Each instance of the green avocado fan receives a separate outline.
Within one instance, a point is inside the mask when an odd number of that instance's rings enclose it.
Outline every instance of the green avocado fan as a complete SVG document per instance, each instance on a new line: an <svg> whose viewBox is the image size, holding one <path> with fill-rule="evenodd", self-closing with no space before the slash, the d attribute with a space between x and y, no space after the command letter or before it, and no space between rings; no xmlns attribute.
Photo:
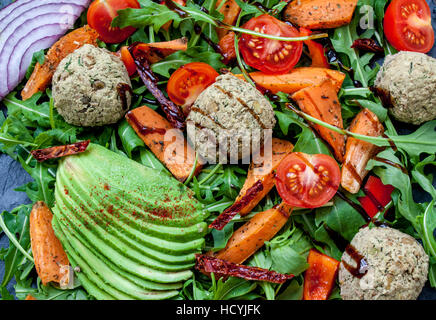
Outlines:
<svg viewBox="0 0 436 320"><path fill-rule="evenodd" d="M67 157L61 160L57 173L53 227L65 250L78 278L85 289L97 299L166 299L176 296L184 281L192 277L192 269L195 263L195 254L200 252L204 244L207 225L204 221L207 215L202 206L194 197L193 192L176 180L164 173L144 166L95 144L91 144L84 153Z"/></svg>

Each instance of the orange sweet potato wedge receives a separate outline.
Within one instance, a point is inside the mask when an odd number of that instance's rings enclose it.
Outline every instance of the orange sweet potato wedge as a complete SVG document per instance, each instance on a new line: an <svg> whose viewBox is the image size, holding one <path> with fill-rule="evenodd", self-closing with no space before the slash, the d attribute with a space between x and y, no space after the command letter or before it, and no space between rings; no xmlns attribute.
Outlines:
<svg viewBox="0 0 436 320"><path fill-rule="evenodd" d="M337 93L339 91L345 78L345 74L338 71L325 68L313 67L302 67L300 68L296 68L286 74L276 75L266 74L262 72L256 72L250 73L250 77L254 80L255 83L264 88L271 91L273 93L281 92L291 94L308 87L320 85L322 83L326 80L330 80L334 86ZM237 77L241 79L245 79L242 74L238 74Z"/></svg>
<svg viewBox="0 0 436 320"><path fill-rule="evenodd" d="M313 249L311 249L308 256L308 260L309 268L305 271L305 276L303 292L303 300L327 300L334 286L340 262L332 258Z"/></svg>
<svg viewBox="0 0 436 320"><path fill-rule="evenodd" d="M192 172L195 161L195 152L186 141L183 135L182 131L173 128L169 121L147 106L143 106L132 110L126 114L126 119L138 135L161 162L165 165L175 178L182 182L186 180ZM195 176L201 170L202 164L198 161L194 171Z"/></svg>
<svg viewBox="0 0 436 320"><path fill-rule="evenodd" d="M97 46L98 33L93 29L87 25L86 25L69 33L58 40L48 51L43 64L36 63L35 67L31 75L21 93L22 99L26 100L39 91L43 91L50 85L54 72L61 61L68 55L85 44L91 44Z"/></svg>
<svg viewBox="0 0 436 320"><path fill-rule="evenodd" d="M176 52L181 50L186 51L188 47L188 39L185 37L169 41L150 43L139 43L135 45L134 50L140 50L146 54L147 60L150 64L156 63L156 62L160 61L169 55Z"/></svg>
<svg viewBox="0 0 436 320"><path fill-rule="evenodd" d="M273 208L257 214L233 233L225 248L215 253L215 256L220 259L239 264L243 263L245 261L268 241L274 237L277 233L286 223L293 208L283 203Z"/></svg>
<svg viewBox="0 0 436 320"><path fill-rule="evenodd" d="M290 142L272 137L270 148L271 156L266 155L263 147L258 154L253 157L259 157L253 161L250 166L247 178L238 196L233 205L228 208L213 221L210 227L220 230L236 215L239 214L243 216L251 212L251 211L271 190L274 186L275 182L274 178L277 167L283 159L293 150L293 146Z"/></svg>
<svg viewBox="0 0 436 320"><path fill-rule="evenodd" d="M319 29L336 28L350 23L357 4L358 0L296 0L289 3L284 12L284 19L301 27L312 29Z"/></svg>
<svg viewBox="0 0 436 320"><path fill-rule="evenodd" d="M50 210L45 203L40 201L34 204L30 216L30 228L31 246L35 264L36 271L42 282L45 285L51 282L61 283L61 281L66 281L64 278L67 274L69 263L67 256L60 242L55 234L51 224L53 216Z"/></svg>
<svg viewBox="0 0 436 320"><path fill-rule="evenodd" d="M380 150L380 148L370 143L355 138L349 137L347 140L344 162L342 167L341 180L341 184L344 189L354 194L358 192L364 178L368 172L365 168L369 160L377 154ZM384 132L384 128L375 114L368 109L364 109L354 118L350 126L349 131L360 134L374 137L381 136Z"/></svg>
<svg viewBox="0 0 436 320"><path fill-rule="evenodd" d="M340 128L343 128L343 123L342 119L341 108L335 87L328 79L319 85L303 89L292 95L292 99L296 101L302 111L312 116L313 117ZM342 162L345 149L345 136L319 125L314 125L314 127L325 141L331 146L338 161Z"/></svg>
<svg viewBox="0 0 436 320"><path fill-rule="evenodd" d="M234 25L241 10L241 9L235 0L218 0L215 7L220 8L219 12L223 14L224 16L223 22L230 25ZM226 29L217 27L217 32L219 39L223 38L229 31ZM221 1L225 1L224 5Z"/></svg>
<svg viewBox="0 0 436 320"><path fill-rule="evenodd" d="M280 163L293 149L292 143L288 141L276 138L272 138L272 155L270 163L263 163L263 167L251 163L246 180L235 202L241 201L244 197L248 189L257 183L257 181L261 181L263 185L263 190L257 194L255 198L251 202L247 203L239 213L242 217L243 216L251 212L254 207L271 191L274 186L274 175L277 168ZM263 151L261 151L261 156L263 156ZM254 167L258 171L255 173Z"/></svg>

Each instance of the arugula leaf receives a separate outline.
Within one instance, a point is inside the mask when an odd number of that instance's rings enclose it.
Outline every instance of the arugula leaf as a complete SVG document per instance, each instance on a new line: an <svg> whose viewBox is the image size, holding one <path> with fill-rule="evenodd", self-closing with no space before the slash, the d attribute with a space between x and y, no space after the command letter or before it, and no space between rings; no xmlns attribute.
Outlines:
<svg viewBox="0 0 436 320"><path fill-rule="evenodd" d="M303 231L295 226L289 232L288 238L284 240L280 239L284 235L275 238L266 244L270 251L272 263L271 269L281 273L288 273L296 276L299 275L308 268L307 257L310 249L313 247L310 240L303 232Z"/></svg>
<svg viewBox="0 0 436 320"><path fill-rule="evenodd" d="M425 123L419 127L416 131L411 134L407 135L395 136L388 133L387 134L388 137L394 140L396 146L402 149L406 152L413 158L418 157L423 153L432 154L436 154L436 119Z"/></svg>
<svg viewBox="0 0 436 320"><path fill-rule="evenodd" d="M132 26L139 29L151 25L156 33L160 28L169 21L173 21L176 28L182 19L177 13L169 9L165 6L150 0L139 0L141 7L140 9L135 9L129 8L117 11L118 16L114 18L111 25L115 27L123 28L128 26Z"/></svg>
<svg viewBox="0 0 436 320"><path fill-rule="evenodd" d="M299 282L297 278L294 278L282 293L277 296L277 300L302 300L303 296L303 292L304 286L303 287L303 282L301 279L301 283Z"/></svg>
<svg viewBox="0 0 436 320"><path fill-rule="evenodd" d="M224 281L221 277L213 286L213 300L227 300L236 299L245 296L245 297L257 287L257 283L248 281L244 279L234 277L230 277Z"/></svg>
<svg viewBox="0 0 436 320"><path fill-rule="evenodd" d="M18 240L18 244L21 248L21 249L26 251L30 249L29 217L31 209L31 205L23 205L10 212L3 212L0 218L4 223L2 230L5 226L11 235L12 234ZM19 265L25 262L25 257L19 248L16 246L10 238L9 243L9 248L4 258L5 266L4 276L2 281L1 286L6 286L10 281L16 272Z"/></svg>
<svg viewBox="0 0 436 320"><path fill-rule="evenodd" d="M120 139L124 149L126 152L129 158L132 158L132 152L137 148L141 147L145 147L145 146L144 142L140 139L134 130L126 120L125 119L119 124L118 129L118 135Z"/></svg>
<svg viewBox="0 0 436 320"><path fill-rule="evenodd" d="M412 194L412 187L410 177L400 169L394 166L390 165L371 159L368 163L367 170L374 170L374 173L382 180L383 184L390 184L400 191L400 195L398 199L398 203L396 207L401 215L409 221L419 233L421 228L416 221L416 219L420 212L420 208L414 201ZM392 149L390 148L378 154L378 157L388 160L401 165L400 160L395 155Z"/></svg>
<svg viewBox="0 0 436 320"><path fill-rule="evenodd" d="M222 56L218 53L213 52L205 51L200 47L192 47L185 51L178 51L170 55L161 61L155 63L151 66L153 72L168 78L170 77L170 70L174 70L179 68L181 66L191 62L204 62L210 65L217 70L218 70L226 66L221 62Z"/></svg>
<svg viewBox="0 0 436 320"><path fill-rule="evenodd" d="M422 228L422 240L426 249L427 253L436 259L436 240L435 236L436 228L436 220L435 199L431 203L430 202L422 215L417 217L418 223L420 223Z"/></svg>
<svg viewBox="0 0 436 320"><path fill-rule="evenodd" d="M38 123L40 126L47 127L49 126L49 106L48 102L47 102L38 105L38 101L44 93L40 91L27 100L23 101L16 98L16 92L12 92L3 99L3 103L7 106L8 110L8 116L12 115L16 116L21 114L29 120L33 122Z"/></svg>
<svg viewBox="0 0 436 320"><path fill-rule="evenodd" d="M20 162L23 168L30 174L34 181L30 182L25 186L25 190L29 198L34 202L39 201L44 201L50 208L54 202L54 188L55 178L52 174L51 168L45 163L38 162L35 160L30 161L34 166L26 163L26 161L19 157ZM17 190L23 191L23 187Z"/></svg>
<svg viewBox="0 0 436 320"><path fill-rule="evenodd" d="M296 135L298 139L294 147L294 152L303 152L309 154L326 154L332 156L332 154L330 150L319 136L294 113L288 110L283 110L283 112L275 111L276 116L278 120L278 124L283 134L287 136L289 132L289 127L293 125L301 129L300 133Z"/></svg>
<svg viewBox="0 0 436 320"><path fill-rule="evenodd" d="M344 238L350 242L354 236L358 231L366 222L358 212L345 201L337 196L333 198L334 205L330 207L327 207L316 209L315 223L319 226L322 222L326 223L328 227L337 232ZM348 198L352 197L348 194Z"/></svg>

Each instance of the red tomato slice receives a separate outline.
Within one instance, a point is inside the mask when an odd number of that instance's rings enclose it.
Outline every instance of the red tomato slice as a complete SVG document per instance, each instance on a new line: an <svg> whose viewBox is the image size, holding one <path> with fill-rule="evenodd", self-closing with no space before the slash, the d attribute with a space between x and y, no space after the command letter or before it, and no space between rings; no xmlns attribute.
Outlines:
<svg viewBox="0 0 436 320"><path fill-rule="evenodd" d="M266 73L273 74L280 74L289 72L298 62L302 54L303 42L291 42L274 40L252 36L247 34L243 34L238 43L245 62L250 66ZM300 34L297 29L271 16L265 14L258 17L250 19L243 27L244 28L252 30L266 34L284 37L298 37Z"/></svg>
<svg viewBox="0 0 436 320"><path fill-rule="evenodd" d="M398 50L407 51L412 51L426 53L430 51L434 44L434 31L431 24L431 12L429 6L425 0L393 0L387 8L384 19L384 32L386 37L390 44Z"/></svg>
<svg viewBox="0 0 436 320"><path fill-rule="evenodd" d="M312 208L320 207L329 201L335 194L339 187L340 181L340 170L338 164L332 157L322 154L310 155L298 152L294 152L284 158L278 167L276 178L276 187L279 194L285 203L295 207Z"/></svg>
<svg viewBox="0 0 436 320"><path fill-rule="evenodd" d="M133 58L129 51L127 46L124 46L116 53L118 57L122 60L128 72L129 76L132 76L136 71L136 66Z"/></svg>
<svg viewBox="0 0 436 320"><path fill-rule="evenodd" d="M107 43L119 43L125 40L137 30L132 27L121 28L115 27L111 27L112 20L118 15L116 11L128 8L141 8L137 0L96 0L90 4L87 14L87 20L89 25L98 32L100 40L101 40Z"/></svg>
<svg viewBox="0 0 436 320"><path fill-rule="evenodd" d="M191 106L195 101L202 91L215 82L216 77L219 75L214 68L207 64L202 62L193 62L182 66L172 74L167 84L167 92L170 99L176 104L180 106L187 107Z"/></svg>

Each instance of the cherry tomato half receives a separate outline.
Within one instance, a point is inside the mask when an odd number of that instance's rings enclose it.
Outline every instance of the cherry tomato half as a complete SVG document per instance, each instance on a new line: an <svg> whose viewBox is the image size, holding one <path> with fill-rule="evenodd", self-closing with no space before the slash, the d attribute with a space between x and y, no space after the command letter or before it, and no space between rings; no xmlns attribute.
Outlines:
<svg viewBox="0 0 436 320"><path fill-rule="evenodd" d="M243 34L238 43L244 60L248 65L266 73L273 74L280 74L289 72L298 62L302 54L303 42L300 41L296 42L281 41L252 36L247 34ZM262 15L251 19L242 27L266 34L284 37L298 37L300 34L297 29L267 14Z"/></svg>
<svg viewBox="0 0 436 320"><path fill-rule="evenodd" d="M101 40L107 43L119 43L125 40L137 30L132 27L121 28L115 27L111 27L112 20L118 15L116 11L128 8L141 8L137 0L94 0L89 7L87 14L87 20L89 25L98 32L100 40Z"/></svg>
<svg viewBox="0 0 436 320"><path fill-rule="evenodd" d="M129 76L132 76L136 71L136 66L133 58L129 51L127 46L124 46L120 48L120 49L116 54L122 61L124 64L128 72Z"/></svg>
<svg viewBox="0 0 436 320"><path fill-rule="evenodd" d="M419 52L426 53L430 51L434 44L434 31L431 22L431 12L429 6L425 0L393 0L389 5L386 11L384 19L384 32L386 37L390 44L398 50Z"/></svg>
<svg viewBox="0 0 436 320"><path fill-rule="evenodd" d="M193 62L182 66L172 74L167 84L167 90L169 98L176 104L183 107L190 106L193 104L202 91L215 82L216 77L219 75L214 68L207 64L202 62Z"/></svg>
<svg viewBox="0 0 436 320"><path fill-rule="evenodd" d="M320 207L329 201L335 194L339 187L340 181L340 170L338 164L332 157L322 154L310 155L298 152L294 152L285 157L277 168L276 185L279 194L285 203L295 207L312 208Z"/></svg>

